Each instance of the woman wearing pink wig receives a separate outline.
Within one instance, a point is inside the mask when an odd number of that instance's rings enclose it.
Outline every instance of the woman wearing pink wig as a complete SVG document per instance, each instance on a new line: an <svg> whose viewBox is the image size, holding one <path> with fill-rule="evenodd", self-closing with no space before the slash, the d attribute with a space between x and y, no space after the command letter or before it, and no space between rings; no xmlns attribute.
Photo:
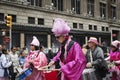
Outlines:
<svg viewBox="0 0 120 80"><path fill-rule="evenodd" d="M45 76L43 72L44 71L39 71L38 68L44 66L48 65L47 64L47 59L44 53L40 51L39 52L39 48L40 44L38 40L34 35L33 40L30 45L30 50L31 50L28 55L26 59L25 66L24 64L24 69L31 68L32 68L32 74L25 79L26 80L45 80Z"/></svg>
<svg viewBox="0 0 120 80"><path fill-rule="evenodd" d="M111 67L110 71L112 72L112 76L111 80L120 80L120 52L119 48L120 46L120 42L117 40L116 40L112 42L111 47L110 56L108 57L108 61L109 59L111 63L112 62L116 65L112 67Z"/></svg>
<svg viewBox="0 0 120 80"><path fill-rule="evenodd" d="M82 77L81 76L86 64L86 60L84 55L79 44L76 42L72 41L69 35L70 29L70 28L65 21L59 18L58 18L56 19L55 20L53 26L52 32L53 32L58 42L61 43L59 50L57 54L52 60L49 64L49 66L53 65L57 60L60 60L60 67L61 65L60 71L62 72L61 76L61 80L82 80ZM71 43L71 48L70 46ZM69 50L68 48L69 45Z"/></svg>

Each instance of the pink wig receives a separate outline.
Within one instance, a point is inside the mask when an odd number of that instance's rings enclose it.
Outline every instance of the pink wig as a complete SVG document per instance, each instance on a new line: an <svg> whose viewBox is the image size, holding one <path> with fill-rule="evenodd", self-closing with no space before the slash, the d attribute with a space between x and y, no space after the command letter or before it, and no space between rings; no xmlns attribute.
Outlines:
<svg viewBox="0 0 120 80"><path fill-rule="evenodd" d="M56 18L53 25L52 31L55 35L56 36L62 36L60 35L64 36L68 35L69 31L70 33L70 28L64 20L59 18Z"/></svg>
<svg viewBox="0 0 120 80"><path fill-rule="evenodd" d="M120 41L116 40L112 42L112 45L117 48L119 48L120 46Z"/></svg>
<svg viewBox="0 0 120 80"><path fill-rule="evenodd" d="M29 44L36 46L40 46L39 40L38 40L36 36L33 36L33 39L31 43Z"/></svg>

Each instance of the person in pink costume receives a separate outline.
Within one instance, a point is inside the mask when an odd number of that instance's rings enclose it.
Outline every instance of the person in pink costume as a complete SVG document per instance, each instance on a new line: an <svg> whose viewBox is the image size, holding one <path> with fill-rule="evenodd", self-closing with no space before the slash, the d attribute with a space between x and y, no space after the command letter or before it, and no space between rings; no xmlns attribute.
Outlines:
<svg viewBox="0 0 120 80"><path fill-rule="evenodd" d="M86 59L79 44L78 43L74 41L74 42L70 49L68 51L68 47L67 47L70 43L72 41L70 35L69 37L70 28L64 20L59 18L57 18L54 20L53 29L52 27L52 32L53 32L55 36L57 41L60 43L60 47L58 52L57 54L52 60L49 64L48 66L49 66L53 65L56 61L60 60L60 67L61 65L60 71L62 72L61 76L61 80L82 80L82 73L85 67L86 63Z"/></svg>
<svg viewBox="0 0 120 80"><path fill-rule="evenodd" d="M118 40L114 40L116 41L113 41L111 45L110 58L110 62L114 62L115 66L114 66L109 70L112 72L112 76L111 80L120 80L120 49L119 51L120 42Z"/></svg>
<svg viewBox="0 0 120 80"><path fill-rule="evenodd" d="M40 43L39 43L38 39L34 36L33 35L33 40L30 45L30 48L31 50L26 58L26 61L24 65L24 69L31 68L32 68L32 72L33 71L31 75L26 78L25 80L45 80L45 76L43 72L44 71L39 71L38 68L42 67L47 65L47 59L44 53L40 51L39 50Z"/></svg>

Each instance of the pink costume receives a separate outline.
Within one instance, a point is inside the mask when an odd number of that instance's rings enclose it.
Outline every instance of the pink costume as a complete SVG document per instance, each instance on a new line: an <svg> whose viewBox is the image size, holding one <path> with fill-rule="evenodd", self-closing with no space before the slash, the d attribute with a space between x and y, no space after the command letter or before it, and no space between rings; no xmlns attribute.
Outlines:
<svg viewBox="0 0 120 80"><path fill-rule="evenodd" d="M113 72L112 79L110 80L119 80L120 78L120 64L116 66L111 68L110 71ZM111 50L110 55L110 61L113 62L111 61L116 61L120 60L120 51L118 52L119 51L113 52Z"/></svg>
<svg viewBox="0 0 120 80"><path fill-rule="evenodd" d="M43 72L44 71L40 71L36 69L43 66L46 66L47 64L47 59L44 53L39 51L40 50L33 50L35 51L30 51L27 57L26 56L26 61L24 65L24 69L29 68L30 68L30 66L29 62L32 58L33 62L32 63L34 67L32 68L33 70L32 74L25 79L26 80L45 80L45 76ZM38 44L40 43L36 42L35 38L31 44L34 45L38 46L36 45L40 46Z"/></svg>
<svg viewBox="0 0 120 80"><path fill-rule="evenodd" d="M110 71L113 72L112 79L110 80L120 80L120 64L116 65L116 66L111 68ZM120 59L120 51L118 50L114 52L112 51L110 51L110 60L111 62L115 61L119 61ZM113 41L112 44L114 47L118 48L119 41L118 43L117 39L116 41Z"/></svg>
<svg viewBox="0 0 120 80"><path fill-rule="evenodd" d="M26 59L26 62L24 68L29 68L30 66L28 62L31 58L32 57L34 57L33 61L34 60L32 64L34 65L33 71L32 74L25 80L44 80L45 76L44 78L44 74L43 71L41 71L37 70L37 68L47 65L47 60L45 54L42 52L38 53L38 51L33 51L29 53Z"/></svg>
<svg viewBox="0 0 120 80"><path fill-rule="evenodd" d="M82 80L82 76L81 78L82 74L82 73L84 69L86 64L86 60L84 55L79 44L76 42L72 45L72 46L68 52L68 53L65 60L63 61L65 62L61 61L60 66L61 64L61 69L62 73L61 80ZM59 51L55 57L54 56L53 61L55 61L59 60L60 54L61 56L61 51ZM69 38L67 42L65 45L66 47L67 45L67 44L70 40Z"/></svg>

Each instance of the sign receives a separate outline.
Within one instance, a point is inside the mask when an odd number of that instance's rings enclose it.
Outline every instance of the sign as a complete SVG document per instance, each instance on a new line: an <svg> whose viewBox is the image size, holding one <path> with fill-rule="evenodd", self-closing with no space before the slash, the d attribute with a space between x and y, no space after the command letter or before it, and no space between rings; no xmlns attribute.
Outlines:
<svg viewBox="0 0 120 80"><path fill-rule="evenodd" d="M112 34L112 37L116 37L118 35L116 34Z"/></svg>
<svg viewBox="0 0 120 80"><path fill-rule="evenodd" d="M10 38L8 37L4 37L4 42L10 43L8 42L10 42Z"/></svg>

